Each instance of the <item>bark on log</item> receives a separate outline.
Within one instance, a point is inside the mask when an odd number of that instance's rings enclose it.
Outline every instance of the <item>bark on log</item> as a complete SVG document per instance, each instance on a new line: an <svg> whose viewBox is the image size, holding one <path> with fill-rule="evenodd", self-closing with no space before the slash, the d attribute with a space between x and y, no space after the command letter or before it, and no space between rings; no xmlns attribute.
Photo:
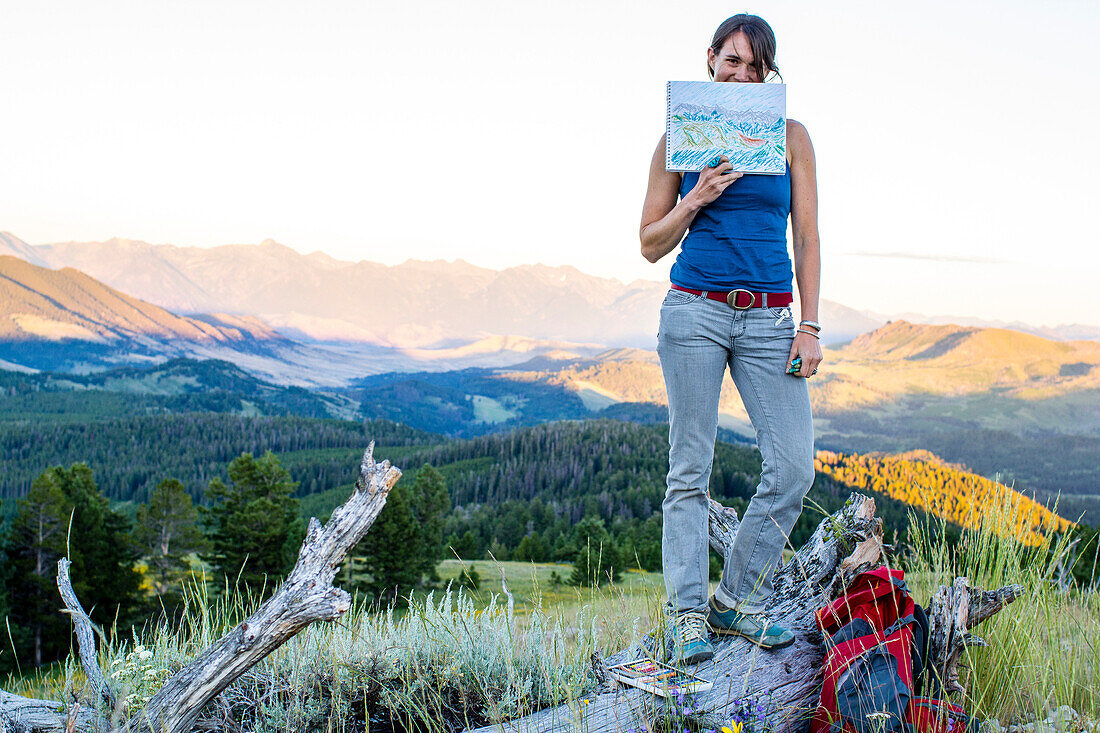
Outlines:
<svg viewBox="0 0 1100 733"><path fill-rule="evenodd" d="M804 733L820 692L824 641L816 622L815 611L844 591L855 576L883 563L882 521L876 517L874 499L853 493L844 509L822 520L808 542L774 574L774 593L766 609L767 615L795 632L795 643L783 649L764 651L738 637L715 638L716 656L691 670L714 684L711 690L696 696L695 716L704 715L723 726L742 698L763 704L767 727L778 733ZM582 707L559 706L516 720L482 728L478 732L543 733L550 731L583 730L587 733L606 733L640 727L668 702L633 687L601 685ZM931 658L948 675L962 645L973 639L964 630L1011 602L1022 590L1018 586L987 593L966 593L966 616L937 613L932 626L949 639ZM740 524L734 510L710 501L710 544L723 558L728 553ZM646 636L639 643L606 659L609 666L656 652L655 643Z"/></svg>
<svg viewBox="0 0 1100 733"><path fill-rule="evenodd" d="M336 619L349 609L351 600L348 593L331 585L337 569L350 549L360 541L384 506L388 494L402 473L387 462L374 463L372 442L364 454L354 492L347 502L334 511L328 523L322 526L316 518L312 518L295 566L278 591L251 616L202 653L198 658L171 677L140 712L121 729L130 733L187 733L198 718L202 709L238 677L309 624L318 621Z"/></svg>
<svg viewBox="0 0 1100 733"><path fill-rule="evenodd" d="M45 731L62 731L64 726L63 720L60 716L61 703L54 701L30 699L0 690L0 718L10 729L25 728L39 728Z"/></svg>
<svg viewBox="0 0 1100 733"><path fill-rule="evenodd" d="M62 704L56 701L27 698L0 690L0 719L8 724L8 729L14 733L24 733L29 730L44 733L65 733L66 719ZM88 730L92 728L95 721L94 713L88 706L83 706L77 712L76 717L78 730Z"/></svg>

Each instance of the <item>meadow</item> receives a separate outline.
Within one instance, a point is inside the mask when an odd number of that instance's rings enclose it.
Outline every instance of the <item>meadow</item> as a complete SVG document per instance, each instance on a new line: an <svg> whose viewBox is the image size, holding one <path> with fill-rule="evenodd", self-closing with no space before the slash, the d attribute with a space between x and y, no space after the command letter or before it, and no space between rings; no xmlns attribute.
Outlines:
<svg viewBox="0 0 1100 733"><path fill-rule="evenodd" d="M514 718L543 708L564 705L583 721L584 699L596 686L590 659L593 651L608 656L660 624L665 589L658 573L626 571L619 582L593 587L568 586L569 564L453 560L439 565L440 588L411 595L407 609L376 609L360 598L342 621L313 625L240 678L203 713L207 725L234 731L454 731ZM1017 503L986 511L985 520L953 546L922 522L912 521L911 545L890 559L904 567L916 601L925 604L936 587L964 574L974 586L992 589L1017 582L1025 588L1021 598L974 630L989 646L969 650L962 681L968 692L956 700L979 719L1010 727L1043 720L1063 706L1070 706L1081 716L1061 727L1070 731L1093 730L1100 717L1100 593L1095 582L1089 587L1076 586L1062 573L1070 547L1065 539L1029 548L1002 530L1016 521ZM121 636L100 651L100 661L130 711L138 710L172 672L247 615L256 601L230 592L214 593L206 582L191 585L179 620ZM10 679L4 689L21 694L67 699L84 684L79 664L72 659L29 676ZM656 707L650 716L630 723L636 730L709 730L721 727L721 722Z"/></svg>

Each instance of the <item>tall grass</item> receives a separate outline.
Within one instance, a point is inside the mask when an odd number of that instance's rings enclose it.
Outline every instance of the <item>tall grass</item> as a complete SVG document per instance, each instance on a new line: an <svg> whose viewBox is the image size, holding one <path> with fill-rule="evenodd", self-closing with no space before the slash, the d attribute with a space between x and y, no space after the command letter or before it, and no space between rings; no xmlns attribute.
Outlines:
<svg viewBox="0 0 1100 733"><path fill-rule="evenodd" d="M1008 723L1042 719L1059 706L1068 705L1093 721L1100 717L1100 595L1095 588L1077 588L1063 574L1071 548L1067 534L1045 539L1038 547L1028 547L1015 538L1012 528L1019 526L1025 507L1008 495L1002 505L985 507L975 530L965 532L956 548L948 545L943 526L910 517L910 539L914 548L909 577L917 599L928 598L940 584L949 585L955 577L966 576L972 586L990 590L1014 583L1024 586L1022 597L971 631L989 642L988 648L970 647L960 668L960 681L967 689L965 705L970 713Z"/></svg>
<svg viewBox="0 0 1100 733"><path fill-rule="evenodd" d="M505 571L515 610L498 593L446 589L410 598L408 610L379 609L358 601L340 622L312 624L240 678L203 713L208 725L218 729L257 731L428 731L442 733L500 721L564 703L579 715L595 682L589 658L595 650L605 655L631 645L650 629L662 640L664 590L659 575L628 571L620 584L584 589L558 583L560 567L477 561L485 585ZM1018 583L1025 588L1022 597L973 631L990 643L968 653L962 680L968 691L963 703L970 713L1007 724L1040 719L1065 704L1096 721L1100 714L1100 594L1062 584L1060 561L1071 548L1063 537L1030 548L1012 538L1020 507L1010 502L987 510L976 530L965 533L957 546L949 545L943 527L912 516L909 536L913 550L904 565L918 603L959 575L985 590ZM200 577L186 592L184 606L171 622L120 637L100 650L101 663L118 695L131 713L143 706L167 678L251 613L259 600L226 587L214 595ZM56 699L72 699L85 682L77 662L72 658L49 673L26 678L13 691ZM660 707L643 716L638 729L712 730L725 724ZM449 576L472 563L451 563L440 568Z"/></svg>
<svg viewBox="0 0 1100 733"><path fill-rule="evenodd" d="M378 609L358 600L340 622L312 624L237 680L203 712L208 726L260 732L291 731L452 731L496 722L565 703L579 711L582 697L596 685L590 655L617 650L648 628L650 620L629 616L642 604L656 607L645 579L629 591L612 587L572 590L581 605L560 605L548 611L541 606L539 588L509 582L529 597L522 614L512 612L500 594L447 589L409 598L408 609ZM184 605L175 620L116 640L99 652L113 689L130 714L139 710L171 675L250 614L259 600L236 592L229 586L212 595L200 577L185 593ZM68 700L84 683L77 661L73 658L23 691ZM507 562L508 570L522 575L522 565Z"/></svg>

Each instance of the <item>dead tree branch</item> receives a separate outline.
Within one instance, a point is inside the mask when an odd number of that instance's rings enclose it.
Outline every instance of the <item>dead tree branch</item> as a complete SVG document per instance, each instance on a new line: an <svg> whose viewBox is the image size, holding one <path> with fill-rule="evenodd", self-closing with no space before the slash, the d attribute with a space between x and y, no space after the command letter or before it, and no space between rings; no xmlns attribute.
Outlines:
<svg viewBox="0 0 1100 733"><path fill-rule="evenodd" d="M364 454L354 492L347 502L335 510L327 524L321 525L316 518L311 519L296 565L277 592L253 614L167 681L141 712L129 721L123 730L133 733L188 733L204 706L242 674L312 622L336 619L349 609L351 600L348 593L331 585L337 569L350 549L360 541L384 506L388 494L402 473L387 462L374 463L372 442Z"/></svg>
<svg viewBox="0 0 1100 733"><path fill-rule="evenodd" d="M96 648L94 624L82 607L72 587L69 575L70 561L66 556L58 560L57 586L67 611L70 615L74 624L80 661L89 683L94 687L108 710L115 710L117 703L116 698L110 688L98 662Z"/></svg>

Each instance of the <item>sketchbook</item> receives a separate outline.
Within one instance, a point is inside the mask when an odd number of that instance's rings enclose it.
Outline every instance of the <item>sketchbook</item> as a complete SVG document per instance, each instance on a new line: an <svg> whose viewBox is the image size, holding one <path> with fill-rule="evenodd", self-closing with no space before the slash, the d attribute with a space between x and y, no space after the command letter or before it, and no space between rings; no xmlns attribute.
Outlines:
<svg viewBox="0 0 1100 733"><path fill-rule="evenodd" d="M784 84L758 83L671 81L667 84L666 144L666 170L672 172L699 172L717 156L726 155L736 172L783 175L786 169L786 100Z"/></svg>
<svg viewBox="0 0 1100 733"><path fill-rule="evenodd" d="M611 667L608 670L611 677L621 682L650 692L662 697L674 697L683 694L708 690L712 687L712 683L704 679L649 658L644 658Z"/></svg>

